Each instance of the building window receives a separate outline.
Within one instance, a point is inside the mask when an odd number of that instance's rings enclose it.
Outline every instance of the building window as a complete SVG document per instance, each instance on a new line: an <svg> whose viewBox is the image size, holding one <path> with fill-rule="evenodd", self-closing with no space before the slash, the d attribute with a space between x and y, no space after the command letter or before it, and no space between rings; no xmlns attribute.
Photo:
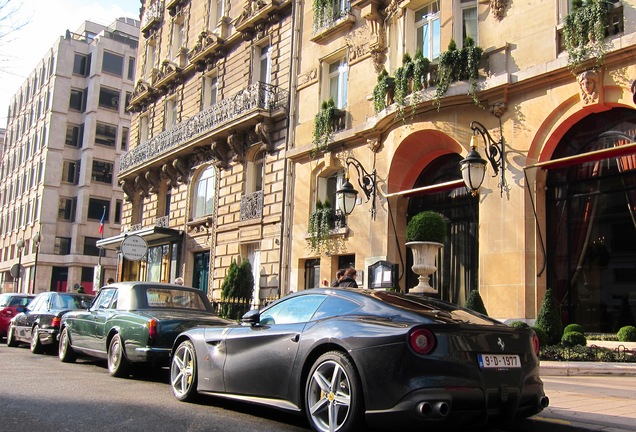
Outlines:
<svg viewBox="0 0 636 432"><path fill-rule="evenodd" d="M71 238L67 237L56 237L54 247L54 254L59 255L69 255L71 252Z"/></svg>
<svg viewBox="0 0 636 432"><path fill-rule="evenodd" d="M124 57L120 55L106 51L103 52L102 72L112 74L118 76L123 76L123 65Z"/></svg>
<svg viewBox="0 0 636 432"><path fill-rule="evenodd" d="M347 60L343 58L332 63L328 64L328 85L329 93L327 99L332 98L335 103L337 109L345 109L347 104L348 67Z"/></svg>
<svg viewBox="0 0 636 432"><path fill-rule="evenodd" d="M83 254L89 256L99 256L100 254L100 250L97 246L96 243L99 239L100 238L92 237L85 237L84 240L83 250Z"/></svg>
<svg viewBox="0 0 636 432"><path fill-rule="evenodd" d="M66 145L78 148L82 148L84 125L78 125L68 124L67 127L65 143Z"/></svg>
<svg viewBox="0 0 636 432"><path fill-rule="evenodd" d="M69 109L82 112L85 110L86 102L86 97L87 91L85 90L71 89L71 92L69 104Z"/></svg>
<svg viewBox="0 0 636 432"><path fill-rule="evenodd" d="M149 137L149 120L148 115L144 115L139 117L139 144L143 143L147 141Z"/></svg>
<svg viewBox="0 0 636 432"><path fill-rule="evenodd" d="M119 109L119 104L120 92L117 90L105 87L100 87L99 100L99 106L106 109L117 110Z"/></svg>
<svg viewBox="0 0 636 432"><path fill-rule="evenodd" d="M246 193L252 193L264 190L263 189L264 172L265 162L265 151L261 151L255 156L253 161L248 162L247 166L246 183Z"/></svg>
<svg viewBox="0 0 636 432"><path fill-rule="evenodd" d="M135 66L135 61L136 61L135 57L130 57L129 56L128 61L127 79L132 81L134 80Z"/></svg>
<svg viewBox="0 0 636 432"><path fill-rule="evenodd" d="M225 15L225 0L208 0L208 29L212 30L216 30L221 22L221 20Z"/></svg>
<svg viewBox="0 0 636 432"><path fill-rule="evenodd" d="M256 59L254 76L257 77L259 82L267 84L271 83L271 73L272 53L272 49L270 45L264 45L266 46L257 47L255 55Z"/></svg>
<svg viewBox="0 0 636 432"><path fill-rule="evenodd" d="M345 179L344 171L340 171L323 176L317 177L316 197L315 202L320 201L323 203L329 202L332 208L336 209L337 202L336 199L336 190L344 183Z"/></svg>
<svg viewBox="0 0 636 432"><path fill-rule="evenodd" d="M213 214L215 201L216 181L216 177L215 166L210 166L201 175L198 181L195 189L195 193L193 211L193 220L204 216Z"/></svg>
<svg viewBox="0 0 636 432"><path fill-rule="evenodd" d="M122 210L122 200L116 200L116 205L115 209L114 222L118 224L122 223L121 222Z"/></svg>
<svg viewBox="0 0 636 432"><path fill-rule="evenodd" d="M95 220L100 221L105 211L105 216L104 221L107 222L109 221L110 206L110 201L101 199L94 198L90 198L89 200L87 218L90 220Z"/></svg>
<svg viewBox="0 0 636 432"><path fill-rule="evenodd" d="M117 130L117 126L99 122L97 122L96 126L95 143L111 147L115 147L116 141Z"/></svg>
<svg viewBox="0 0 636 432"><path fill-rule="evenodd" d="M204 108L212 106L216 104L218 100L218 80L216 75L205 77L203 91L203 104Z"/></svg>
<svg viewBox="0 0 636 432"><path fill-rule="evenodd" d="M75 218L76 204L76 198L67 198L61 197L59 198L58 213L58 219L66 221L73 222Z"/></svg>
<svg viewBox="0 0 636 432"><path fill-rule="evenodd" d="M130 110L129 112L130 101L132 97L132 93L130 92L126 92L125 95L125 103L124 112L127 114L131 114Z"/></svg>
<svg viewBox="0 0 636 432"><path fill-rule="evenodd" d="M440 15L439 2L434 1L415 12L415 21L416 43L415 51L421 51L424 57L430 60L434 60L438 58L440 53L441 43Z"/></svg>
<svg viewBox="0 0 636 432"><path fill-rule="evenodd" d="M149 42L146 46L145 69L144 67L145 72L146 80L151 81L154 67L155 69L156 55L156 48L154 44Z"/></svg>
<svg viewBox="0 0 636 432"><path fill-rule="evenodd" d="M178 62L184 42L185 38L185 23L175 21L173 25L172 34L172 38L170 48L170 57L173 61Z"/></svg>
<svg viewBox="0 0 636 432"><path fill-rule="evenodd" d="M128 147L129 137L129 128L125 127L122 127L122 131L120 143L120 150L125 151L126 151Z"/></svg>
<svg viewBox="0 0 636 432"><path fill-rule="evenodd" d="M454 35L454 36L459 48L463 47L466 40L469 36L474 41L477 46L478 42L478 25L477 4L477 0L459 0L461 1L455 5L459 8L455 12L454 16L460 17L462 25L453 27L460 32Z"/></svg>
<svg viewBox="0 0 636 432"><path fill-rule="evenodd" d="M88 76L90 69L90 55L84 55L76 53L74 59L73 70L73 74L84 76Z"/></svg>
<svg viewBox="0 0 636 432"><path fill-rule="evenodd" d="M79 161L70 161L66 160L63 162L62 181L68 183L77 184L79 176Z"/></svg>
<svg viewBox="0 0 636 432"><path fill-rule="evenodd" d="M178 111L178 105L176 97L171 98L166 100L165 107L164 131L165 130L169 129L177 123Z"/></svg>
<svg viewBox="0 0 636 432"><path fill-rule="evenodd" d="M109 184L112 184L113 172L113 163L105 161L93 160L92 173L91 177L92 181Z"/></svg>

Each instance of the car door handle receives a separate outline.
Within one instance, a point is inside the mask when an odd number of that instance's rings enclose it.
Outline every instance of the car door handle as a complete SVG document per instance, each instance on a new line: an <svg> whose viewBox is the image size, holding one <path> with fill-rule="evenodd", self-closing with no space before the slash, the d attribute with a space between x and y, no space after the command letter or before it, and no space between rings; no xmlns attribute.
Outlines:
<svg viewBox="0 0 636 432"><path fill-rule="evenodd" d="M300 338L300 334L296 334L294 335L290 338L292 342L298 342Z"/></svg>

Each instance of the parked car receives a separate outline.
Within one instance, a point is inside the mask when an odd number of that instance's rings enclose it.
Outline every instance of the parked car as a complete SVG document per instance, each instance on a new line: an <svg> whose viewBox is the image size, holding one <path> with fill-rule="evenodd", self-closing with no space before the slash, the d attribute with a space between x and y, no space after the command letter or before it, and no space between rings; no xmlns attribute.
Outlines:
<svg viewBox="0 0 636 432"><path fill-rule="evenodd" d="M189 401L203 393L258 403L306 415L312 428L318 431L348 431L360 428L364 423L391 430L423 429L465 424L474 425L484 424L493 417L512 419L533 416L549 404L539 374L538 339L532 329L516 329L477 313L433 298L382 291L343 288L317 288L292 294L259 311L250 311L243 316L241 324L226 326L206 326L186 331L175 340L170 371L172 392L178 400Z"/></svg>
<svg viewBox="0 0 636 432"><path fill-rule="evenodd" d="M94 296L85 294L58 292L45 292L37 295L26 308L21 308L19 313L11 320L7 338L7 345L12 348L22 342L30 343L30 348L33 353L41 353L48 347L57 346L61 320L62 316L71 310L88 309L93 301Z"/></svg>
<svg viewBox="0 0 636 432"><path fill-rule="evenodd" d="M19 293L4 293L0 295L0 338L5 337L8 329L10 320L13 319L18 312L18 308L22 307L26 307L35 296L35 295Z"/></svg>
<svg viewBox="0 0 636 432"><path fill-rule="evenodd" d="M172 345L178 334L197 325L225 323L229 321L219 318L213 311L213 307L204 293L200 290L179 285L147 282L121 282L102 287L90 309L86 311L72 311L63 316L59 344L59 357L62 362L74 362L78 354L107 359L109 373L113 376L119 377L129 375L133 364L146 363L157 366L169 365Z"/></svg>

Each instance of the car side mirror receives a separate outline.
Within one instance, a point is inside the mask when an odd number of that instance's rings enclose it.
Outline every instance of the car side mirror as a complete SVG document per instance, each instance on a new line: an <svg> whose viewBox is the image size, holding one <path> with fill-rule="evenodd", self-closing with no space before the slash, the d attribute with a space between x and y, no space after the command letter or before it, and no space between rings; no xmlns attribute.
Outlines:
<svg viewBox="0 0 636 432"><path fill-rule="evenodd" d="M252 309L244 314L241 319L241 323L247 323L253 325L259 324L260 322L260 313L258 309Z"/></svg>

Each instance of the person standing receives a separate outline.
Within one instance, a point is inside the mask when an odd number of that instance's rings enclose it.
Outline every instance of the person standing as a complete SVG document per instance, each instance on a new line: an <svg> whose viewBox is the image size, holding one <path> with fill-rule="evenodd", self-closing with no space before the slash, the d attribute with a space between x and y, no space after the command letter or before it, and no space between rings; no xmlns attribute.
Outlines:
<svg viewBox="0 0 636 432"><path fill-rule="evenodd" d="M345 271L345 269L339 269L336 274L336 276L333 280L331 284L332 287L337 287L340 280L344 275Z"/></svg>
<svg viewBox="0 0 636 432"><path fill-rule="evenodd" d="M184 279L181 277L177 277L174 282L175 284L179 285L183 285L184 283Z"/></svg>
<svg viewBox="0 0 636 432"><path fill-rule="evenodd" d="M337 285L339 287L348 287L359 288L355 279L357 275L357 272L355 268L349 268L345 270L344 275L339 281Z"/></svg>

